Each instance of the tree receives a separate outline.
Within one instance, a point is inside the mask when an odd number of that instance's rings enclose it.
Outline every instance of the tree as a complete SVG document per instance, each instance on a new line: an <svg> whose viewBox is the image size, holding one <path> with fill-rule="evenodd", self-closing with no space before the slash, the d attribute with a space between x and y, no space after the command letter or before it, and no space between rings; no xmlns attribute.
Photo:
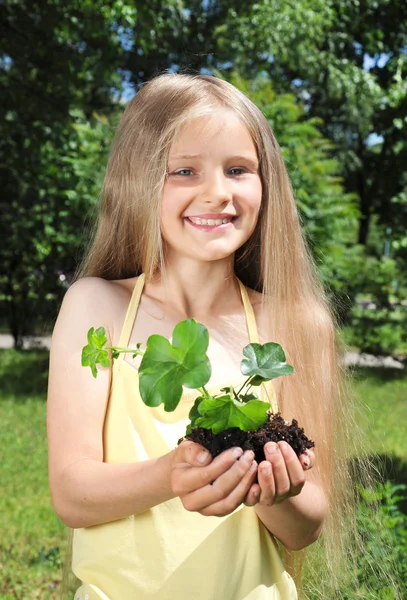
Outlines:
<svg viewBox="0 0 407 600"><path fill-rule="evenodd" d="M393 230L404 229L407 215L403 208L402 215L392 200L404 189L407 157L404 141L403 128L407 121L407 4L402 0L365 0L359 3L352 0L287 0L252 4L242 14L230 10L225 24L214 33L224 56L236 52L236 58L229 67L236 66L245 76L251 78L261 71L267 72L277 91L290 90L307 107L307 116L322 118L324 134L335 144L335 154L341 163L347 191L356 193L359 199L360 215L358 242L365 245L368 241L371 214L378 214L383 227L391 226Z"/></svg>
<svg viewBox="0 0 407 600"><path fill-rule="evenodd" d="M39 317L50 314L50 303L61 291L58 272L75 270L78 239L83 230L83 220L89 209L89 195L94 189L91 184L86 195L76 159L82 157L78 143L78 132L72 127L78 117L74 110L81 110L86 121L93 113L110 114L120 100L123 80L123 67L129 44L129 33L151 20L155 9L142 2L133 3L117 0L113 2L91 1L16 2L7 0L1 4L0 85L2 101L0 109L0 179L2 183L3 195L0 201L2 242L0 278L0 300L5 303L8 323L17 347L22 346L22 336L28 332ZM157 45L158 41L144 30L138 33L145 52ZM176 1L164 3L169 7L178 5ZM139 64L145 59L140 54Z"/></svg>

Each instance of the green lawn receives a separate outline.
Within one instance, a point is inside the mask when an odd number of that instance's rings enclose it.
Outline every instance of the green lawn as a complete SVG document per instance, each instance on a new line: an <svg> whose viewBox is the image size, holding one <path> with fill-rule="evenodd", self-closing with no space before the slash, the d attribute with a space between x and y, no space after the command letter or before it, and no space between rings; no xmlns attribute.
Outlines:
<svg viewBox="0 0 407 600"><path fill-rule="evenodd" d="M369 433L368 442L372 452L382 454L393 455L407 463L407 448L405 431L405 425L407 421L407 374L406 370L378 368L370 369L364 368L356 371L355 376L355 383L359 401L362 408L360 423L364 430Z"/></svg>
<svg viewBox="0 0 407 600"><path fill-rule="evenodd" d="M1 482L2 493L0 499L0 597L4 600L29 600L37 598L44 600L56 600L62 569L61 565L66 541L66 530L53 513L48 492L45 413L45 400L48 356L46 352L34 351L19 353L12 351L0 351L0 421L1 425L0 444ZM360 421L364 429L369 432L370 453L393 458L393 469L387 459L388 476L407 484L407 446L405 442L405 424L407 420L407 371L372 370L360 369L355 372L355 387L362 406Z"/></svg>

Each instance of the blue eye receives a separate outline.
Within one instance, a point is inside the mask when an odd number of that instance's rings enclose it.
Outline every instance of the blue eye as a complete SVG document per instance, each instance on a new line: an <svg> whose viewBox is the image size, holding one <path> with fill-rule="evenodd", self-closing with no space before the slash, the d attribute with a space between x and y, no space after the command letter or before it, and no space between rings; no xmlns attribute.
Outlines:
<svg viewBox="0 0 407 600"><path fill-rule="evenodd" d="M175 172L175 175L178 175L185 176L189 174L192 174L192 170L190 169L184 168L186 169L180 169L179 171Z"/></svg>
<svg viewBox="0 0 407 600"><path fill-rule="evenodd" d="M232 175L240 175L246 172L245 171L243 168L231 168L230 171ZM238 171L237 173L235 172Z"/></svg>

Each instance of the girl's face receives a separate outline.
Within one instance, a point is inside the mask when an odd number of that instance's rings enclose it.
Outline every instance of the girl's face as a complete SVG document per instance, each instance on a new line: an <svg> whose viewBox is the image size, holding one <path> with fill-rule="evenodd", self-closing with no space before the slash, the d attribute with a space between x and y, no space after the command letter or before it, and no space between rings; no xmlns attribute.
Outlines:
<svg viewBox="0 0 407 600"><path fill-rule="evenodd" d="M257 153L254 143L247 129L233 112L227 109L218 111L212 116L198 118L186 124L175 139L170 150L166 181L163 189L161 211L161 229L167 252L167 258L182 256L204 261L222 260L230 256L249 239L255 228L261 204L262 190Z"/></svg>

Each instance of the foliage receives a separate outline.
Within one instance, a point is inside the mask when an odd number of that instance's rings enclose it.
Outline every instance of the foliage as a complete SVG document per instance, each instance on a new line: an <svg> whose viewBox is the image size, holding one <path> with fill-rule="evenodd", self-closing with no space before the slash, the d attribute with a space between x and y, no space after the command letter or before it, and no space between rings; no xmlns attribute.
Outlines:
<svg viewBox="0 0 407 600"><path fill-rule="evenodd" d="M87 339L88 337L88 343L82 350L81 360L82 366L89 366L91 369L93 377L97 378L97 370L96 365L98 364L107 369L111 363L108 352L105 348L107 341L106 331L102 326L97 329L91 328L88 332Z"/></svg>
<svg viewBox="0 0 407 600"><path fill-rule="evenodd" d="M406 337L407 325L407 307L401 306L371 309L356 306L352 309L348 325L344 329L344 337L348 345L356 347L362 352L368 353L377 356L396 355L400 358L406 358L407 354L407 341Z"/></svg>
<svg viewBox="0 0 407 600"><path fill-rule="evenodd" d="M117 10L121 2L112 3L108 6L103 3L86 1L67 7L65 2L39 3L15 2L8 0L0 5L2 34L0 49L0 86L2 93L0 149L0 175L4 192L0 205L2 216L0 235L3 241L1 257L0 298L6 302L9 324L17 347L21 346L22 336L32 328L33 322L53 313L63 290L59 276L75 270L78 236L83 230L84 218L88 212L87 198L71 192L77 188L78 176L65 159L80 149L72 109L82 110L89 120L93 111L109 110L112 104L111 90L121 86L121 79L117 71L122 55L120 36L114 27L121 26L131 17Z"/></svg>
<svg viewBox="0 0 407 600"><path fill-rule="evenodd" d="M335 145L335 153L342 165L347 191L357 193L361 213L358 241L364 245L368 238L370 216L375 213L379 214L383 224L392 226L394 231L400 228L406 215L405 206L400 214L392 201L406 187L406 146L402 128L406 118L407 92L406 78L407 8L403 0L380 0L362 3L351 0L279 1L271 3L248 3L243 11L229 10L227 21L214 32L225 55L237 55L228 68L236 66L244 76L252 80L260 71L267 74L278 92L289 90L306 105L308 117L321 117L325 134Z"/></svg>
<svg viewBox="0 0 407 600"><path fill-rule="evenodd" d="M400 511L398 503L406 497L407 485L395 485L387 481L384 485L378 485L376 489L369 489L359 488L359 502L357 520L358 532L362 540L365 553L360 553L351 577L352 581L341 589L336 597L341 600L351 600L368 597L380 600L400 600L407 595L407 516Z"/></svg>
<svg viewBox="0 0 407 600"><path fill-rule="evenodd" d="M365 2L350 0L310 0L265 2L226 0L205 2L176 0L145 2L116 1L31 3L7 0L1 4L0 87L2 93L0 149L0 176L5 192L0 202L2 246L0 276L0 301L6 303L6 313L17 347L38 319L52 320L65 284L59 280L75 272L87 218L91 216L97 198L112 128L123 100L123 83L128 97L147 79L163 70L220 72L253 98L266 115L282 147L309 242L341 323L349 322L351 305L358 294L365 294L364 257L380 258L379 246L371 247L375 234L382 248L386 232L391 229L391 256L396 262L396 277L401 295L407 291L407 185L405 128L407 109L406 65L407 5L401 0ZM371 272L370 281L374 281L376 269Z"/></svg>
<svg viewBox="0 0 407 600"><path fill-rule="evenodd" d="M52 318L64 289L66 279L75 269L80 237L83 233L85 218L97 198L97 180L104 163L102 155L107 153L102 141L107 137L106 126L97 115L89 122L80 124L76 113L75 122L65 130L56 125L50 139L42 143L36 157L35 184L18 175L18 190L3 197L1 231L5 243L1 252L2 266L0 280L0 296L8 303L10 328L15 337L17 346L21 345L21 337L30 331L33 320L42 321ZM84 152L88 153L89 170L87 179L80 159ZM92 133L96 139L92 145L87 139ZM67 166L70 159L74 162L74 167ZM92 176L93 186L89 183Z"/></svg>
<svg viewBox="0 0 407 600"><path fill-rule="evenodd" d="M145 352L139 368L140 392L142 398L147 406L157 406L163 402L166 411L174 411L178 405L183 392L183 386L194 389L201 389L209 380L211 373L211 367L206 352L209 341L209 335L206 327L198 323L193 319L188 319L177 324L173 330L172 343L161 335L152 335L148 338Z"/></svg>
<svg viewBox="0 0 407 600"><path fill-rule="evenodd" d="M270 341L269 343L261 344L254 343L250 344L243 349L244 358L241 363L241 370L244 375L250 376L249 382L251 386L257 386L264 382L278 377L284 375L293 374L294 368L286 363L286 357L282 347L278 344Z"/></svg>
<svg viewBox="0 0 407 600"><path fill-rule="evenodd" d="M376 355L397 355L401 358L407 356L407 308L402 301L403 289L397 280L398 272L397 262L391 258L385 258L379 259L371 256L366 258L361 262L354 264L349 275L353 275L353 284L357 292L363 292L363 304L360 296L359 302L350 309L348 318L344 330L344 336L347 343L358 348L362 351Z"/></svg>
<svg viewBox="0 0 407 600"><path fill-rule="evenodd" d="M1 3L0 84L2 103L0 110L0 178L4 192L0 201L1 220L0 231L2 242L0 277L0 301L5 303L8 323L17 347L21 347L23 335L29 333L36 321L53 320L64 286L59 277L66 281L75 270L85 222L96 201L106 156L106 140L110 138L109 118L113 116L121 96L124 68L128 55L132 55L132 66L141 69L146 57L131 51L134 41L128 37L138 29L140 49L144 54L159 44L151 25L156 19L156 26L167 30L170 39L177 20L177 1L162 3L169 8L161 11L142 2L131 3L122 0L106 3L101 1L65 2L60 1L34 3L7 0ZM167 20L173 8L173 22Z"/></svg>
<svg viewBox="0 0 407 600"><path fill-rule="evenodd" d="M267 420L267 413L270 407L266 402L252 398L246 402L245 399L237 401L233 397L233 390L227 395L223 395L206 398L200 397L196 406L200 417L191 420L190 428L187 428L187 434L195 427L201 427L205 429L210 429L214 434L218 434L230 428L238 428L244 431L255 431L261 427Z"/></svg>
<svg viewBox="0 0 407 600"><path fill-rule="evenodd" d="M96 378L98 363L107 368L110 364L107 350L112 350L112 358L117 358L120 353L130 353L134 356L138 354L143 356L139 369L139 387L141 398L146 405L152 407L164 404L164 409L169 412L174 411L179 404L183 391L183 386L198 390L202 395L197 398L189 416L191 421L187 433L194 427L201 427L211 429L213 433L219 433L229 428L236 427L244 431L258 430L266 421L269 404L260 400L249 392L250 388L283 375L293 373L293 368L285 362L285 354L280 345L275 343L259 344L249 344L242 350L245 357L240 364L242 373L249 376L237 392L231 387L222 389L228 394L211 396L205 387L211 376L211 366L206 353L209 341L209 334L207 328L193 319L188 319L177 324L173 331L172 342L160 335L152 335L148 338L145 351L131 349L106 346L107 340L105 329L101 326L97 329L91 328L88 333L88 343L82 350L82 366L89 366Z"/></svg>
<svg viewBox="0 0 407 600"><path fill-rule="evenodd" d="M401 0L366 2L343 0L284 2L278 0L272 3L248 3L241 12L229 8L227 20L214 33L224 57L231 58L224 68L231 72L235 67L248 81L266 75L277 93L290 92L303 104L307 123L318 119L320 130L332 143L331 152L340 165L345 190L357 203L357 228L353 219L342 243L339 237L333 236L334 258L312 231L310 235L311 244L317 247L317 261L324 266L324 281L336 285L329 269L333 268L343 282L347 273L340 273L341 264L347 263L355 245L360 243L367 256L379 256L369 248L374 217L383 244L387 230L391 231L393 256L397 262L397 279L405 289L407 280L406 241L407 206L406 195L407 171L407 147L404 132L407 121L407 63L405 49L407 45L407 4ZM343 288L335 291L334 304L342 322L346 320L357 292L364 293L363 288L357 289L349 279L349 289ZM332 223L338 223L340 229L343 221L340 213L333 215ZM310 216L304 211L304 222L310 232ZM308 199L304 203L294 184L300 203L309 207ZM317 203L317 211L324 210L324 203Z"/></svg>

